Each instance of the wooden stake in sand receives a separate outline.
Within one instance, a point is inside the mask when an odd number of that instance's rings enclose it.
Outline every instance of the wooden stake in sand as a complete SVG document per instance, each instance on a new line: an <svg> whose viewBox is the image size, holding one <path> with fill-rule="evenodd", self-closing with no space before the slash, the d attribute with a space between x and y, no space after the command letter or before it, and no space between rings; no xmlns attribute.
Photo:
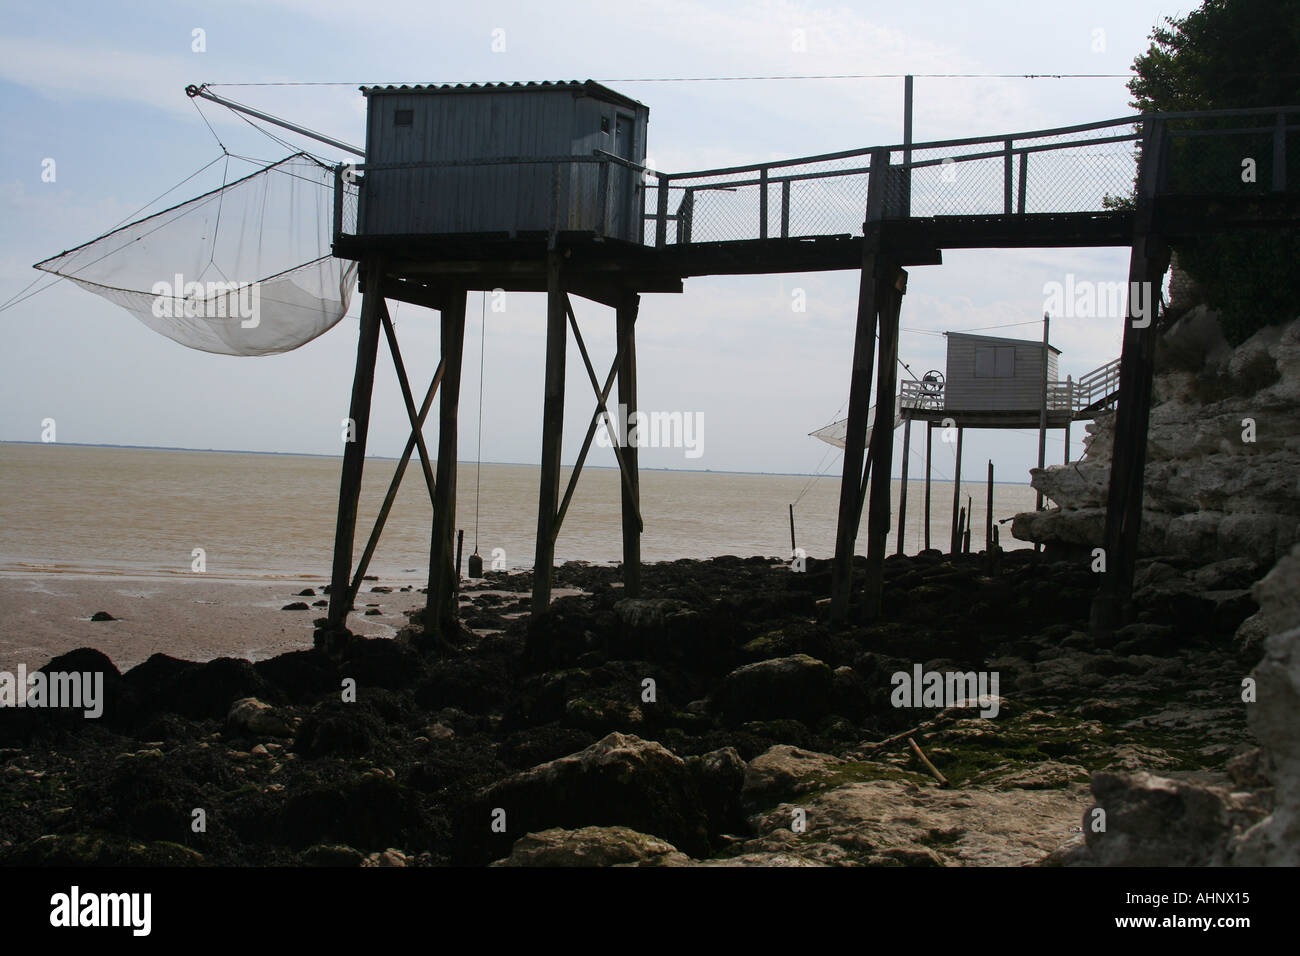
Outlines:
<svg viewBox="0 0 1300 956"><path fill-rule="evenodd" d="M933 765L913 739L910 736L907 741L913 751L927 769L936 779L941 787L949 787L949 782L945 776Z"/></svg>

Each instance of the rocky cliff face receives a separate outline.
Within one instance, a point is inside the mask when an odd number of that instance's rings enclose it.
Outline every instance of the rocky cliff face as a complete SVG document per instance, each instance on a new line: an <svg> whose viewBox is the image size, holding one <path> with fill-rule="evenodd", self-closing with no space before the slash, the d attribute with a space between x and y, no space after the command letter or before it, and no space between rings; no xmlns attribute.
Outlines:
<svg viewBox="0 0 1300 956"><path fill-rule="evenodd" d="M1273 786L1273 810L1267 818L1230 842L1231 860L1238 865L1300 865L1300 545L1254 587L1261 609L1257 617L1264 627L1274 629L1265 642L1265 657L1251 674L1255 682L1255 702L1248 704L1249 726L1262 747L1258 757L1253 763L1262 769L1261 779L1242 783Z"/></svg>
<svg viewBox="0 0 1300 956"><path fill-rule="evenodd" d="M1237 638L1263 654L1239 693L1259 748L1230 760L1225 774L1125 772L1092 775L1093 803L1084 824L1101 808L1109 825L1100 833L1086 827L1087 843L1064 854L1060 861L1080 865L1300 865L1300 320L1263 329L1234 350L1223 338L1215 313L1200 305L1187 311L1163 336L1157 352L1145 475L1144 504L1135 600L1148 606L1171 594L1209 599L1218 610L1250 599L1259 609L1237 629ZM1068 465L1032 471L1032 483L1057 507L1015 517L1013 535L1064 552L1089 550L1102 544L1113 433L1113 413L1105 413L1088 426L1083 458Z"/></svg>
<svg viewBox="0 0 1300 956"><path fill-rule="evenodd" d="M1240 703L1224 695L1218 699L1232 707L1245 707L1249 726L1260 746L1230 759L1224 773L1194 772L1103 771L1091 774L1092 804L1084 814L1085 843L1059 851L1049 862L1087 866L1293 866L1300 865L1300 632L1298 608L1300 589L1300 549L1299 545L1252 589L1259 606L1261 626L1272 631L1264 643L1264 656L1239 689ZM1090 826L1101 810L1104 827Z"/></svg>
<svg viewBox="0 0 1300 956"><path fill-rule="evenodd" d="M1190 310L1162 338L1157 355L1148 445L1140 548L1143 555L1195 578L1200 590L1246 586L1269 570L1300 538L1300 320L1263 329L1235 350L1224 341L1215 314L1202 306ZM1012 534L1063 551L1092 549L1102 544L1113 431L1113 412L1105 412L1088 426L1083 459L1061 466L1031 470L1032 484L1057 506L1043 512L1017 515ZM1153 577L1168 576L1158 569Z"/></svg>

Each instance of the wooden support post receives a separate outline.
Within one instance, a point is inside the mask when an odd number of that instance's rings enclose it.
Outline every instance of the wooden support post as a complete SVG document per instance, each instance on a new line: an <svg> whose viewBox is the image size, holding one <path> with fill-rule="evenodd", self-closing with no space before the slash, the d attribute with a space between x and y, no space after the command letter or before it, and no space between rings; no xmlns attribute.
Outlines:
<svg viewBox="0 0 1300 956"><path fill-rule="evenodd" d="M927 448L926 446L925 467L924 520L924 548L928 551L931 547L931 468L933 421L927 420L926 436Z"/></svg>
<svg viewBox="0 0 1300 956"><path fill-rule="evenodd" d="M539 614L549 606L555 542L553 530L559 502L567 340L566 311L566 296L561 285L561 252L551 249L547 259L547 278L548 284L545 388L544 395L538 517L532 600L532 613ZM661 196L660 208L662 213L667 194L665 189Z"/></svg>
<svg viewBox="0 0 1300 956"><path fill-rule="evenodd" d="M1158 336L1158 308L1162 278L1170 263L1170 249L1154 231L1154 199L1165 155L1165 136L1161 119L1145 120L1134 220L1134 236L1129 265L1129 296L1120 363L1120 387L1118 395L1103 547L1105 566L1092 608L1091 623L1094 631L1105 632L1120 626L1128 616L1140 530L1155 349Z"/></svg>
<svg viewBox="0 0 1300 956"><path fill-rule="evenodd" d="M629 444L627 433L609 437L624 442L623 459L630 483L621 484L621 505L623 509L623 593L628 597L636 597L641 595L641 473L637 469L637 445ZM615 311L615 333L618 341L623 342L623 357L619 361L619 404L626 409L629 422L637 408L637 313L641 306L641 297L635 293L627 293Z"/></svg>
<svg viewBox="0 0 1300 956"><path fill-rule="evenodd" d="M1042 470L1045 466L1045 448L1047 424L1048 364L1049 354L1049 315L1045 312L1043 318L1042 381L1040 401L1040 411L1038 453L1038 469ZM1036 511L1042 511L1044 498L1041 488L1036 490ZM1041 542L1035 542L1034 547L1035 552L1039 552L1043 549Z"/></svg>
<svg viewBox="0 0 1300 956"><path fill-rule="evenodd" d="M462 572L462 566L464 530L460 528L457 533L456 558L457 587L458 591Z"/></svg>
<svg viewBox="0 0 1300 956"><path fill-rule="evenodd" d="M950 545L950 553L955 555L960 552L959 500L961 483L961 465L964 430L960 425L957 429L957 443L955 461L955 469L953 485L952 526Z"/></svg>
<svg viewBox="0 0 1300 956"><path fill-rule="evenodd" d="M566 302L566 311L597 399L596 407L590 420L579 454L570 472L570 476L552 526L552 538L557 537L569 507L598 426L604 421L608 433L615 439L613 448L619 468L624 491L632 494L632 487L620 436L616 436L612 418L608 415L607 403L609 394L613 387L625 344L621 341L603 387L599 385L573 312Z"/></svg>
<svg viewBox="0 0 1300 956"><path fill-rule="evenodd" d="M1041 471L1045 466L1045 448L1047 425L1048 366L1049 350L1049 315L1044 312L1043 323L1042 380L1040 402L1039 438L1038 447L1038 467ZM1036 494L1036 511L1041 511L1043 507L1043 494L1040 488Z"/></svg>
<svg viewBox="0 0 1300 956"><path fill-rule="evenodd" d="M351 607L349 580L351 569L357 512L362 478L380 326L380 308L383 302L383 265L379 259L367 261L363 274L364 286L357 355L349 414L351 438L345 446L336 526L328 619L330 630L342 628Z"/></svg>
<svg viewBox="0 0 1300 956"><path fill-rule="evenodd" d="M458 569L453 549L456 501L458 433L458 412L465 325L466 293L463 289L449 293L441 313L441 339L443 378L440 396L439 438L436 465L436 478L425 625L427 632L450 634L457 628L458 608Z"/></svg>
<svg viewBox="0 0 1300 956"><path fill-rule="evenodd" d="M993 462L990 458L988 465L986 516L986 551L991 555L993 551L993 533L994 467Z"/></svg>
<svg viewBox="0 0 1300 956"><path fill-rule="evenodd" d="M868 545L867 564L863 602L863 618L869 621L880 617L883 591L883 565L890 522L891 481L895 424L899 322L902 298L906 291L907 272L896 268L894 279L887 287L881 303L879 363L877 382L876 413L872 429L873 473L867 522Z"/></svg>
<svg viewBox="0 0 1300 956"><path fill-rule="evenodd" d="M797 549L793 510L793 503L789 503L789 522L792 558L794 557L794 553Z"/></svg>
<svg viewBox="0 0 1300 956"><path fill-rule="evenodd" d="M971 496L968 496L967 504L965 508L965 515L963 523L963 554L970 554L971 532L971 527L973 520L973 512Z"/></svg>
<svg viewBox="0 0 1300 956"><path fill-rule="evenodd" d="M1064 426L1064 449L1063 464L1069 465L1070 461L1070 438L1071 424L1068 419Z"/></svg>
<svg viewBox="0 0 1300 956"><path fill-rule="evenodd" d="M904 411L904 440L900 495L900 511L899 515L896 554L901 555L905 554L905 543L906 515L909 477L911 416Z"/></svg>
<svg viewBox="0 0 1300 956"><path fill-rule="evenodd" d="M875 357L875 335L876 315L879 304L878 255L884 196L888 173L888 152L877 148L871 155L862 262L849 394L849 404L837 521L836 548L832 567L831 608L832 621L846 621L852 586L852 566L860 513L861 477L866 449L866 432Z"/></svg>

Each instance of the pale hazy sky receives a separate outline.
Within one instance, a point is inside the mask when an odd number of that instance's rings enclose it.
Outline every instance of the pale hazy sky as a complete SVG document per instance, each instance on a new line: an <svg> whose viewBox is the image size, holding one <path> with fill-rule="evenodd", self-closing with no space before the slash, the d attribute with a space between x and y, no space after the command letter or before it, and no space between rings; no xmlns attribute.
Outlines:
<svg viewBox="0 0 1300 956"><path fill-rule="evenodd" d="M900 141L902 79L633 83L636 78L865 73L1126 73L1162 16L1183 14L1194 5L1134 0L1081 3L968 2L952 3L620 2L477 3L292 1L7 4L0 44L0 301L38 277L31 264L92 238L221 153L183 90L188 82L343 81L344 86L269 86L225 91L245 102L356 144L363 143L364 102L354 83L597 79L650 107L649 154L663 170L699 169ZM355 358L357 298L350 316L321 338L282 357L234 358L187 350L71 283L64 282L0 315L0 440L40 440L42 419L55 418L60 441L337 454ZM807 473L839 461L806 433L834 419L846 403L858 276L845 272L794 276L689 279L684 296L645 295L637 330L641 407L703 414L704 455L688 459L681 449L645 449L643 466ZM1045 283L1075 277L1108 282L1125 279L1126 249L947 252L942 267L913 267L902 317L905 328L937 332L1039 320ZM1123 79L916 79L915 139L928 140L1047 128L1131 114ZM539 458L545 310L542 296L512 295L507 316L487 314L483 458L534 463ZM1079 375L1119 355L1120 319L1065 319L1052 323L1063 374ZM1003 480L1025 480L1036 455L1036 433L969 432L966 443L968 468L992 456ZM381 346L369 451L395 457L409 434L395 377ZM395 313L405 360L420 394L437 360L436 315L402 304ZM473 459L478 409L479 301L471 295L462 398L461 458ZM277 160L287 152L222 108L205 103L205 113L231 152ZM564 461L575 456L592 408L580 357L571 346ZM574 299L594 361L603 370L614 350L611 312ZM944 366L942 337L908 331L900 355L917 373ZM172 199L220 185L219 165ZM994 333L1033 339L1042 333L1032 325ZM806 291L807 312L790 311L793 288ZM951 474L951 450L936 455L936 473ZM42 182L42 161L56 159L57 181ZM205 30L206 52L192 52L193 29ZM594 449L592 464L613 465L610 450ZM347 158L306 140L297 143L336 160ZM807 52L792 50L795 29L805 30ZM492 52L493 30L504 30L505 51ZM1061 458L1060 437L1052 437L1048 461Z"/></svg>

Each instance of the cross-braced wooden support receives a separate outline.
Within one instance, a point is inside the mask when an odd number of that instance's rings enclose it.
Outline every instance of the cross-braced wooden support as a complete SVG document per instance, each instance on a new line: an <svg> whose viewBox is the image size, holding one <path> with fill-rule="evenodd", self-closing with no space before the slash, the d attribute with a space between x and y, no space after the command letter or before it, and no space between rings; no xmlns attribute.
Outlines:
<svg viewBox="0 0 1300 956"><path fill-rule="evenodd" d="M1155 232L1155 199L1165 146L1163 123L1158 120L1145 121L1129 273L1129 299L1120 363L1120 389L1117 403L1104 541L1104 564L1099 589L1092 606L1091 624L1096 631L1108 631L1121 625L1129 614L1140 530L1150 408L1162 280L1170 261L1170 249Z"/></svg>
<svg viewBox="0 0 1300 956"><path fill-rule="evenodd" d="M443 355L418 410L384 296L392 293L411 302L410 294L385 278L382 261L372 260L366 266L359 344L341 486L330 592L329 629L341 630L369 566L412 454L418 451L425 482L434 511L434 533L430 567L443 568L448 560L450 530L455 508L455 426L464 315L464 290L447 293L424 291L417 296L418 304L443 311ZM359 561L353 569L352 556L380 329L387 340L411 428L411 432ZM425 444L422 428L447 371L452 373L443 392L438 469L441 474L435 482L432 458ZM448 624L447 614L455 615L454 568L450 603L443 583L431 587L429 606L438 610L431 618L435 627ZM437 521L441 514L445 527Z"/></svg>
<svg viewBox="0 0 1300 956"><path fill-rule="evenodd" d="M548 301L547 409L552 397L553 347L561 355L559 375L563 376L563 353L567 346L567 336L563 320L567 319L580 353L596 402L580 451L558 506L554 504L558 496L560 459L556 448L553 469L547 467L548 436L550 428L558 429L544 410L542 487L539 509L537 556L534 573L533 610L540 613L549 602L555 541L572 500L578 481L598 428L603 424L612 441L612 448L619 467L622 488L625 585L634 595L639 587L639 537L643 529L639 506L639 486L635 445L626 433L619 432L608 409L608 399L617 377L620 381L620 395L628 409L629 422L635 409L635 366L634 325L640 296L630 292L613 297L617 313L617 352L602 385L598 378L567 294L561 289L552 301L559 308L561 322L556 340L551 341L550 306ZM562 413L563 391L562 382L557 400Z"/></svg>

